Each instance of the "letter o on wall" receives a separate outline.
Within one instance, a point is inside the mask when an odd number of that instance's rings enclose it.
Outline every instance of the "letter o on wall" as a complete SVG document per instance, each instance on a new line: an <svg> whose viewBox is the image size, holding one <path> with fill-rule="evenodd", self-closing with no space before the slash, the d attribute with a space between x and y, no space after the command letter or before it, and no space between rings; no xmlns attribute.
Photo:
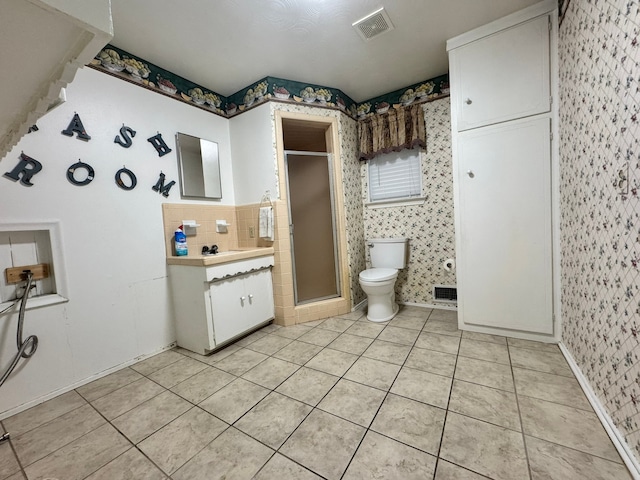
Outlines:
<svg viewBox="0 0 640 480"><path fill-rule="evenodd" d="M91 165L79 161L68 168L67 173L67 178L69 182L77 186L84 186L89 184L95 177L95 172ZM83 180L76 180L75 175L75 171L79 169L83 169L87 171L87 177Z"/></svg>
<svg viewBox="0 0 640 480"><path fill-rule="evenodd" d="M115 177L115 182L121 189L126 190L132 190L136 187L137 183L137 179L134 173L130 170L126 168L122 168L116 172ZM129 177L129 185L126 184L122 179L123 174Z"/></svg>

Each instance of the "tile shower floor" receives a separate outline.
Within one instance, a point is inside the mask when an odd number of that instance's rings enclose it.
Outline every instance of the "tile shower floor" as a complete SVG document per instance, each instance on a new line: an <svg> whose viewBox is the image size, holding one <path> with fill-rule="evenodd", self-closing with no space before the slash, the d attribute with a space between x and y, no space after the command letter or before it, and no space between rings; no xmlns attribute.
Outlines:
<svg viewBox="0 0 640 480"><path fill-rule="evenodd" d="M458 331L454 312L407 307L387 325L373 324L357 313L285 328L270 325L207 358L179 348L161 353L0 422L11 435L11 442L0 445L0 479L96 480L101 479L319 479L525 479L627 479L631 478L556 345Z"/></svg>

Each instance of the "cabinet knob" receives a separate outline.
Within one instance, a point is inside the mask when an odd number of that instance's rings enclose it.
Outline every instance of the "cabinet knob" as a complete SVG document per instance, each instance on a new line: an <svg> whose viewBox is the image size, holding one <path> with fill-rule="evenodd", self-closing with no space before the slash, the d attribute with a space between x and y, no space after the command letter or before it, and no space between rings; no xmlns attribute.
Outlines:
<svg viewBox="0 0 640 480"><path fill-rule="evenodd" d="M244 296L240 297L241 301L242 302L243 302L247 299L245 298L247 297Z"/></svg>
<svg viewBox="0 0 640 480"><path fill-rule="evenodd" d="M472 100L469 98L468 97L465 101L466 104L468 105L472 104Z"/></svg>
<svg viewBox="0 0 640 480"><path fill-rule="evenodd" d="M248 297L249 299L253 299L253 295L251 294L249 294Z"/></svg>
<svg viewBox="0 0 640 480"><path fill-rule="evenodd" d="M470 178L474 178L475 175L473 171L468 169L467 174Z"/></svg>

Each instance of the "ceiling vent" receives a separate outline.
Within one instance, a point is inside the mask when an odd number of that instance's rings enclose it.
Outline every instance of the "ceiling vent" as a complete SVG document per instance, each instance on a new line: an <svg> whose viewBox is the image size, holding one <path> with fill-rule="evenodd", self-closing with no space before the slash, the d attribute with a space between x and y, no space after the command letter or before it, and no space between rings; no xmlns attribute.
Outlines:
<svg viewBox="0 0 640 480"><path fill-rule="evenodd" d="M356 30L363 40L368 41L373 38L393 29L394 28L384 8L381 8L353 23L352 25Z"/></svg>

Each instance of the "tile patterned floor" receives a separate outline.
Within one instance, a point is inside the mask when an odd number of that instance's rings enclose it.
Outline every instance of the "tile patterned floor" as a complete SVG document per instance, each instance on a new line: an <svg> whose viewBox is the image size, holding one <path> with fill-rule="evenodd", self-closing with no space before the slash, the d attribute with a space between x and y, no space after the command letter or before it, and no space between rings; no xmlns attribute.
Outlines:
<svg viewBox="0 0 640 480"><path fill-rule="evenodd" d="M179 348L156 355L0 422L1 427L11 432L11 442L0 445L0 480L205 479L431 479L440 480L599 479L614 480L631 478L556 345L458 331L454 312L406 307L387 325L369 323L359 312L287 328L270 325L207 358Z"/></svg>

